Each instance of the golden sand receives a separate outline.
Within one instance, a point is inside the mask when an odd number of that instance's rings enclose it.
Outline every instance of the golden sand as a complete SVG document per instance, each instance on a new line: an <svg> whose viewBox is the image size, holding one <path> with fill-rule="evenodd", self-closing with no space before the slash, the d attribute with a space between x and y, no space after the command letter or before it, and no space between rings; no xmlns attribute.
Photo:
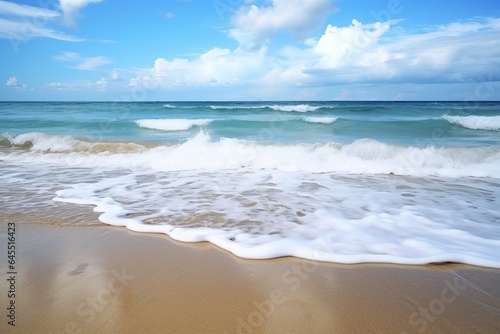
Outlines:
<svg viewBox="0 0 500 334"><path fill-rule="evenodd" d="M0 333L282 333L492 333L498 332L500 325L500 270L453 264L418 266L405 266L380 264L340 265L287 258L264 261L243 260L207 243L191 244L178 243L163 235L147 235L102 225L72 227L55 224L18 223L16 233L16 327L8 325L4 284L8 289L5 255L2 260L2 288ZM6 244L6 223L2 223L2 249Z"/></svg>

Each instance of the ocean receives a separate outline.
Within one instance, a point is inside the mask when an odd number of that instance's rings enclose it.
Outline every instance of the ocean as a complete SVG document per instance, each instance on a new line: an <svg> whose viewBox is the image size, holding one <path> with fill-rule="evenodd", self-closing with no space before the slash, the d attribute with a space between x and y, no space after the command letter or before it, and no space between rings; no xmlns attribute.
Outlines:
<svg viewBox="0 0 500 334"><path fill-rule="evenodd" d="M176 240L187 242L207 241L243 258L264 259L287 256L337 263L377 262L407 264L456 262L500 269L500 102L467 103L463 102L258 102L0 102L0 218L30 212L42 218L46 210L80 208L97 211L101 222L144 233L164 233Z"/></svg>

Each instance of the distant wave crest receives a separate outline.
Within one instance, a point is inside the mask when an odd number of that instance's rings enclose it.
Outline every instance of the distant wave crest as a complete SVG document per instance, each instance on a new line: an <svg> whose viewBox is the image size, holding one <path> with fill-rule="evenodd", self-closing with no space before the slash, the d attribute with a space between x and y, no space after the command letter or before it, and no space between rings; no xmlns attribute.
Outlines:
<svg viewBox="0 0 500 334"><path fill-rule="evenodd" d="M274 110L289 112L311 112L316 110L320 108L319 106L312 106L305 104L302 104L298 105L272 105L268 107Z"/></svg>
<svg viewBox="0 0 500 334"><path fill-rule="evenodd" d="M188 130L193 127L198 126L204 126L208 124L213 121L210 119L143 119L139 120L134 121L139 127L157 130L166 131L184 131Z"/></svg>
<svg viewBox="0 0 500 334"><path fill-rule="evenodd" d="M275 104L271 105L213 105L209 107L214 110L226 109L230 110L239 109L271 109L276 111L293 112L310 112L315 111L321 108L333 108L334 106L331 107L327 106L313 106L306 104L289 105L289 104Z"/></svg>

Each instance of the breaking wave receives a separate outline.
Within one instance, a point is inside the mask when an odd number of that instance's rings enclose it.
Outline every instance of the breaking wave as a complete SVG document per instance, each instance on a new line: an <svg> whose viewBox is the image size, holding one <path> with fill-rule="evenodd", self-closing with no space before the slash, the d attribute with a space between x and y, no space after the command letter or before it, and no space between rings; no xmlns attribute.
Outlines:
<svg viewBox="0 0 500 334"><path fill-rule="evenodd" d="M451 116L447 115L442 117L452 124L456 124L461 126L465 128L477 130L500 130L500 116Z"/></svg>
<svg viewBox="0 0 500 334"><path fill-rule="evenodd" d="M436 175L455 177L461 176L492 177L500 178L500 146L472 147L419 147L388 144L370 139L361 139L348 144L329 143L323 144L267 144L237 139L225 138L214 140L202 130L197 135L183 143L164 143L149 147L142 143L93 142L69 136L60 136L37 133L32 133L17 135L1 135L0 140L1 147L13 146L19 149L12 153L1 153L0 158L8 160L31 159L55 163L59 159L65 163L72 160L67 157L75 158L71 164L81 164L86 166L117 167L133 168L138 167L164 171L187 170L219 170L249 168L254 169L268 169L288 171L331 172L351 174L390 174L415 176Z"/></svg>
<svg viewBox="0 0 500 334"><path fill-rule="evenodd" d="M315 123L330 124L334 123L338 118L339 117L306 117L305 116L304 121L311 123Z"/></svg>

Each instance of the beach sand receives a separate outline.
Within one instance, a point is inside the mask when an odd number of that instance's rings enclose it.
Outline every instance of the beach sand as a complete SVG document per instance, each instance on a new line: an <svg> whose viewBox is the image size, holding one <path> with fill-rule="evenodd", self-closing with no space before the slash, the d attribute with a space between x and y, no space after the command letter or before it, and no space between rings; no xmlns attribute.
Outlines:
<svg viewBox="0 0 500 334"><path fill-rule="evenodd" d="M72 224L49 219L33 223L21 216L3 215L1 229L2 265L1 280L2 288L0 333L288 333L498 333L500 329L500 270L455 264L416 266L377 264L342 265L289 258L261 261L240 259L208 243L188 244L176 242L166 236L134 233L123 228L113 227L98 223L95 214L89 215L87 210L86 216L93 224ZM8 326L6 293L7 285L6 242L7 221L16 221L16 327Z"/></svg>

